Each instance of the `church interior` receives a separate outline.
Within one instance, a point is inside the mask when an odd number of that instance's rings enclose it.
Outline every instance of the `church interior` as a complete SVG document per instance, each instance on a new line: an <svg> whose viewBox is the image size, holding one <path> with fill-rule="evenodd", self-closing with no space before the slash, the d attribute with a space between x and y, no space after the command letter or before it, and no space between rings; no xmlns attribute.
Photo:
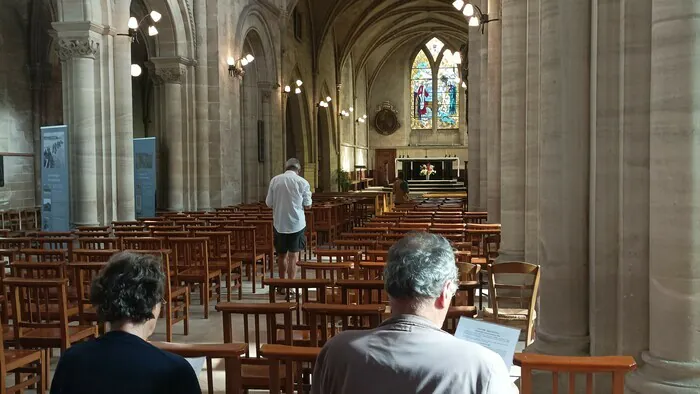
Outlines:
<svg viewBox="0 0 700 394"><path fill-rule="evenodd" d="M700 227L700 171L700 138L694 98L700 99L693 75L700 76L700 0L0 0L0 258L5 264L0 302L5 354L24 347L41 350L43 364L36 372L48 385L59 356L74 340L67 333L47 347L24 344L16 315L23 279L58 275L68 281L67 317L60 325L90 324L96 337L104 328L83 309L82 275L120 250L139 249L159 254L171 266L173 291L152 340L185 357L208 357L199 378L204 393L308 391L309 368L328 333L296 329L315 313L364 328L385 317L382 271L390 245L411 230L443 234L453 244L460 269L460 289L444 329L451 332L460 316L521 327L515 362L522 393L616 393L700 393L700 268L700 241L691 230ZM313 206L307 210L307 249L299 262L301 278L293 284L277 283L271 211L264 204L271 178L283 172L288 158L297 158L313 193ZM507 317L496 307L498 265L517 261L534 275L503 271L506 292L521 302ZM202 253L180 254L179 250L209 249L207 266L221 268L220 277L184 281L177 278L181 264L204 264ZM356 308L312 311L309 298ZM273 289L305 289L284 303ZM7 387L32 374L11 373L4 364ZM57 263L63 268L27 268L23 263ZM249 358L266 360L265 369L245 367ZM410 192L399 202L397 191L405 183Z"/></svg>

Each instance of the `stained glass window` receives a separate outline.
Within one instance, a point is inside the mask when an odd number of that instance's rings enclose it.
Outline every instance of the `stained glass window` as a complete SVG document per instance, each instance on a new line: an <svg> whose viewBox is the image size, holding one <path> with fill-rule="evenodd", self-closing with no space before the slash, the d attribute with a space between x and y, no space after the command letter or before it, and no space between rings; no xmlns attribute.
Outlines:
<svg viewBox="0 0 700 394"><path fill-rule="evenodd" d="M437 38L432 38L417 54L412 64L410 85L411 91L411 129L432 129L435 123L438 129L459 129L459 114L461 65L456 61L458 56L454 54Z"/></svg>
<svg viewBox="0 0 700 394"><path fill-rule="evenodd" d="M459 98L460 94L459 89L460 85L459 70L459 65L454 62L454 57L444 54L438 69L438 95L437 122L439 129L451 129L459 127Z"/></svg>
<svg viewBox="0 0 700 394"><path fill-rule="evenodd" d="M432 129L433 125L433 71L432 66L424 50L420 50L413 63L411 74L411 90L412 106L411 127L414 129Z"/></svg>

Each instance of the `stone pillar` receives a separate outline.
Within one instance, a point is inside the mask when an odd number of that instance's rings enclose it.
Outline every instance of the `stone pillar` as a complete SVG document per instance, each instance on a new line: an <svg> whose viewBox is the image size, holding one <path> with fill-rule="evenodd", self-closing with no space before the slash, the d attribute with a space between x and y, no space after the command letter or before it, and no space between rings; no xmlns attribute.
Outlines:
<svg viewBox="0 0 700 394"><path fill-rule="evenodd" d="M165 123L163 131L166 149L167 174L162 174L167 177L167 209L173 211L182 211L185 206L185 153L182 110L182 86L186 73L186 66L178 63L156 62L157 59L152 59L156 65L156 76L164 86L164 95Z"/></svg>
<svg viewBox="0 0 700 394"><path fill-rule="evenodd" d="M273 175L272 158L273 160L272 147L275 142L272 136L272 130L274 119L272 112L272 100L273 92L272 83L264 81L260 81L258 85L261 97L261 115L263 122L263 145L262 149L263 153L263 161L260 181L258 184L258 195L261 200L265 200L269 183Z"/></svg>
<svg viewBox="0 0 700 394"><path fill-rule="evenodd" d="M502 19L503 40L502 61L501 140L501 207L502 241L500 252L501 258L505 261L524 261L525 235L525 155L527 63L527 2L522 0L503 0Z"/></svg>
<svg viewBox="0 0 700 394"><path fill-rule="evenodd" d="M480 156L481 116L480 112L481 108L481 81L482 77L480 64L481 48L481 36L476 29L472 29L469 35L468 63L474 67L469 67L468 76L468 88L467 92L468 102L468 173L468 209L471 211L483 211L480 199ZM472 2L475 4L479 2Z"/></svg>
<svg viewBox="0 0 700 394"><path fill-rule="evenodd" d="M97 149L96 142L96 117L95 102L96 98L95 79L95 57L99 50L99 43L89 37L72 39L63 38L58 41L58 51L60 59L64 61L70 80L70 86L64 86L70 93L63 95L70 98L65 104L70 112L68 127L71 162L73 213L73 223L77 226L91 226L99 224L97 194L97 159L95 153Z"/></svg>
<svg viewBox="0 0 700 394"><path fill-rule="evenodd" d="M207 39L207 1L194 2L195 23L197 34L195 81L196 113L196 139L197 143L196 160L197 173L196 180L196 195L197 201L196 210L211 210L210 193L210 173L209 162L210 158L209 117L209 97Z"/></svg>
<svg viewBox="0 0 700 394"><path fill-rule="evenodd" d="M480 173L479 179L480 183L479 191L479 195L480 206L484 212L487 210L488 192L488 174L487 170L488 146L488 130L489 132L488 118L489 109L488 102L488 59L490 55L488 48L488 35L489 30L485 28L484 33L480 34L481 39L480 52L481 61L480 64L480 75L481 79L480 92L480 122L479 155L480 163L479 167ZM481 0L480 5L481 9L486 9L486 0ZM472 30L471 34L479 34L477 30Z"/></svg>
<svg viewBox="0 0 700 394"><path fill-rule="evenodd" d="M525 165L525 243L524 253L525 261L533 263L539 263L539 140L540 114L540 24L540 0L527 0L527 22L526 97L526 137L525 144L526 148Z"/></svg>
<svg viewBox="0 0 700 394"><path fill-rule="evenodd" d="M542 267L537 333L537 339L531 349L544 354L567 355L585 355L589 353L588 235L590 87L590 57L591 13L590 3L581 1L541 0L541 64L540 130L539 137L540 154L539 205L539 261ZM538 388L535 392L545 392L551 389L551 377L549 384Z"/></svg>
<svg viewBox="0 0 700 394"><path fill-rule="evenodd" d="M650 323L649 350L641 356L645 364L627 383L635 393L675 394L700 392L700 299L697 294L700 283L700 215L700 172L696 166L700 157L700 135L698 122L700 93L697 82L700 72L697 66L700 59L700 1L652 0L651 71L650 194L650 227L649 236L650 286L649 293Z"/></svg>
<svg viewBox="0 0 700 394"><path fill-rule="evenodd" d="M116 221L130 221L135 219L135 197L134 174L133 141L133 105L131 67L131 37L119 36L114 36L114 65L115 141L116 167L114 171L116 179ZM120 31L125 30L130 16L129 2L119 1L115 7L114 22Z"/></svg>
<svg viewBox="0 0 700 394"><path fill-rule="evenodd" d="M501 81L502 21L496 21L486 26L488 33L488 93L487 144L487 168L488 180L487 199L488 221L492 223L501 223L501 162ZM491 19L500 18L501 0L488 0L488 14Z"/></svg>

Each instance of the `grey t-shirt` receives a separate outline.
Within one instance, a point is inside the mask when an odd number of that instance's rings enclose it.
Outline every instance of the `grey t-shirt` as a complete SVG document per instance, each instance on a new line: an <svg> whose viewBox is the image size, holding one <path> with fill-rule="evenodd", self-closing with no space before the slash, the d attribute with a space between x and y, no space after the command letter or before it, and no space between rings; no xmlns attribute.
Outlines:
<svg viewBox="0 0 700 394"><path fill-rule="evenodd" d="M436 393L453 394L509 394L518 392L512 382L504 362L497 354L479 345L458 339L440 329L427 319L412 315L404 315L387 320L376 329L364 331L346 331L329 340L317 358L312 385L312 394Z"/></svg>

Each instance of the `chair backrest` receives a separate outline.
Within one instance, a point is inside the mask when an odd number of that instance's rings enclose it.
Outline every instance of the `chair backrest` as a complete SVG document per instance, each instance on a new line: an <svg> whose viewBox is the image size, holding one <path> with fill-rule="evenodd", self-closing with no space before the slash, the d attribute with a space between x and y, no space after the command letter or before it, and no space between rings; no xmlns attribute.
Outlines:
<svg viewBox="0 0 700 394"><path fill-rule="evenodd" d="M40 279L6 278L4 285L8 286L14 314L12 326L15 340L21 340L24 336L25 331L29 329L46 328L59 329L62 349L67 349L70 345L68 339L67 287L68 279Z"/></svg>
<svg viewBox="0 0 700 394"><path fill-rule="evenodd" d="M90 298L91 286L92 281L107 264L106 262L73 262L68 264L68 269L72 270L75 283L78 304L79 316L84 316L88 308L92 306Z"/></svg>
<svg viewBox="0 0 700 394"><path fill-rule="evenodd" d="M538 294L540 278L540 266L523 262L504 262L489 265L489 294L495 322L499 323L499 308L515 308L527 311L528 326L527 329L527 343L531 343L534 321L533 316ZM513 284L513 275L522 276L522 279L517 279L517 284ZM503 281L502 275L508 274L509 281Z"/></svg>
<svg viewBox="0 0 700 394"><path fill-rule="evenodd" d="M315 252L318 262L358 262L362 260L363 250L355 249L340 250L334 249L317 249Z"/></svg>
<svg viewBox="0 0 700 394"><path fill-rule="evenodd" d="M38 249L32 248L30 249L21 249L17 255L17 259L25 261L45 262L49 262L66 261L68 258L66 250L54 250Z"/></svg>
<svg viewBox="0 0 700 394"><path fill-rule="evenodd" d="M375 328L379 325L386 310L386 305L382 304L373 304L353 305L309 303L302 306L302 310L307 313L309 317L310 335L310 346L321 346L330 338L343 331L352 330L370 329Z"/></svg>
<svg viewBox="0 0 700 394"><path fill-rule="evenodd" d="M62 279L67 278L66 261L56 262L36 262L16 261L10 264L10 272L12 277L27 279Z"/></svg>
<svg viewBox="0 0 700 394"><path fill-rule="evenodd" d="M219 302L214 308L223 314L223 331L224 343L233 343L233 336L232 315L242 315L243 321L244 342L250 344L254 344L255 353L251 355L250 348L246 349L244 360L249 359L259 359L263 356L260 352L261 345L265 343L271 344L279 343L277 336L277 319L280 314L282 317L282 323L284 327L284 337L283 344L291 345L292 335L292 312L299 306L295 303L270 303L266 304L256 303L243 303ZM249 317L253 318L254 327L252 339L250 329ZM265 326L261 327L260 322L260 316L265 316ZM261 330L265 330L265 338L261 336Z"/></svg>
<svg viewBox="0 0 700 394"><path fill-rule="evenodd" d="M163 248L163 239L161 238L148 236L146 237L125 237L121 239L121 248L125 250L158 250Z"/></svg>
<svg viewBox="0 0 700 394"><path fill-rule="evenodd" d="M73 262L85 262L100 263L104 263L108 262L111 257L115 254L119 253L121 251L118 249L75 249Z"/></svg>
<svg viewBox="0 0 700 394"><path fill-rule="evenodd" d="M206 237L197 237L181 238L170 238L170 247L173 251L173 263L176 268L176 273L189 268L199 268L204 270L204 272L208 272L208 247L209 239Z"/></svg>
<svg viewBox="0 0 700 394"><path fill-rule="evenodd" d="M225 231L231 232L231 249L233 253L245 254L254 259L257 253L256 230L256 226L226 226Z"/></svg>
<svg viewBox="0 0 700 394"><path fill-rule="evenodd" d="M91 249L96 250L115 249L119 249L119 241L117 238L99 237L78 237L78 247L81 249ZM85 234L91 234L90 232Z"/></svg>
<svg viewBox="0 0 700 394"><path fill-rule="evenodd" d="M564 373L569 374L568 390L564 391L569 394L578 393L577 389L576 374L585 374L586 393L593 393L593 374L612 374L612 394L623 394L625 390L624 383L626 374L636 369L636 363L633 357L625 356L583 357L554 356L531 353L516 353L515 358L515 364L521 366L520 394L533 394L532 371L547 371L552 373L552 394L560 394L559 374Z"/></svg>
<svg viewBox="0 0 700 394"><path fill-rule="evenodd" d="M61 237L55 236L57 237L34 238L32 241L36 248L48 250L58 250L65 251L69 260L72 258L72 251L74 247L75 238L71 236L65 237Z"/></svg>
<svg viewBox="0 0 700 394"><path fill-rule="evenodd" d="M313 381L313 378L309 379L303 375L314 370L314 364L321 350L320 347L295 346L272 344L264 344L260 350L261 354L266 358L270 360L270 394L279 394L282 392L280 386L281 364L284 364L285 370L285 381L284 393L293 393L295 384L297 393L310 392L303 382ZM307 364L307 368L302 368ZM295 372L294 366L297 367Z"/></svg>
<svg viewBox="0 0 700 394"><path fill-rule="evenodd" d="M76 237L81 238L106 238L111 237L111 231L76 231L72 234Z"/></svg>
<svg viewBox="0 0 700 394"><path fill-rule="evenodd" d="M342 294L342 300L344 304L348 304L351 302L355 302L358 304L377 304L388 303L388 297L384 288L384 280L348 279L350 280L339 280L336 282L337 286L341 288Z"/></svg>

